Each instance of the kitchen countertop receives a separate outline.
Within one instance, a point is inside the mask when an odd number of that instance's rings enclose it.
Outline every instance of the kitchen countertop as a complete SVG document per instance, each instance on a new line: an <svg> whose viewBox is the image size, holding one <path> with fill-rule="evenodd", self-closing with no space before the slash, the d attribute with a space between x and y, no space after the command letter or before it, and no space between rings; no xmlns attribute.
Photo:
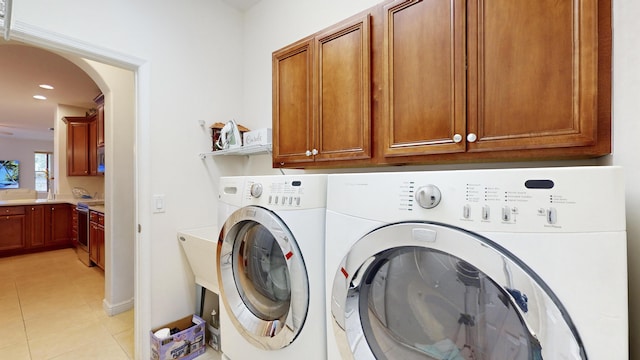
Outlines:
<svg viewBox="0 0 640 360"><path fill-rule="evenodd" d="M58 204L67 204L76 205L80 202L94 199L67 199L55 199L51 200L45 199L26 199L4 200L0 200L0 206L22 206L35 205ZM90 210L93 210L104 214L105 210L104 205L94 205L89 207Z"/></svg>

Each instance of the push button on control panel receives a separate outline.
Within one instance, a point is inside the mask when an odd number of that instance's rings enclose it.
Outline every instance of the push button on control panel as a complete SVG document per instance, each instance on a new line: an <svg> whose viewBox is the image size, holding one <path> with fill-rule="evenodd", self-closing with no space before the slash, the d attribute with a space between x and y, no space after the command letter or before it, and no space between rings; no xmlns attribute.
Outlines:
<svg viewBox="0 0 640 360"><path fill-rule="evenodd" d="M552 208L548 208L546 214L547 223L550 224L556 224L557 222L557 211L555 208L551 207Z"/></svg>
<svg viewBox="0 0 640 360"><path fill-rule="evenodd" d="M465 204L463 208L463 218L465 219L469 219L471 215L471 209L469 204Z"/></svg>
<svg viewBox="0 0 640 360"><path fill-rule="evenodd" d="M484 205L482 208L482 215L481 213L482 220L486 220L485 221L490 219L490 208L488 205Z"/></svg>
<svg viewBox="0 0 640 360"><path fill-rule="evenodd" d="M506 222L509 222L511 219L511 208L508 206L504 206L502 209L502 220Z"/></svg>

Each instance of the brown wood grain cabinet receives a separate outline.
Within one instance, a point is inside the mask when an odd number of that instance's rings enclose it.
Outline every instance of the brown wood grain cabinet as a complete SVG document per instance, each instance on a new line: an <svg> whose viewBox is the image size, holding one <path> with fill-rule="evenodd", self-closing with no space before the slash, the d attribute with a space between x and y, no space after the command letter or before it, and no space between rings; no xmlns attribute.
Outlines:
<svg viewBox="0 0 640 360"><path fill-rule="evenodd" d="M27 234L25 208L22 206L10 206L8 207L0 207L0 252L3 251L21 249L25 247Z"/></svg>
<svg viewBox="0 0 640 360"><path fill-rule="evenodd" d="M104 146L105 142L104 137L104 131L105 127L104 120L104 96L101 92L94 100L97 106L96 123L97 121L97 147Z"/></svg>
<svg viewBox="0 0 640 360"><path fill-rule="evenodd" d="M44 246L45 242L46 226L45 227L46 210L44 205L33 205L31 206L25 206L27 215L27 248L35 248Z"/></svg>
<svg viewBox="0 0 640 360"><path fill-rule="evenodd" d="M97 135L98 128L97 119L97 113L86 117L65 117L64 120L67 125L67 176L94 176L99 174L97 170L97 148L98 144Z"/></svg>
<svg viewBox="0 0 640 360"><path fill-rule="evenodd" d="M459 161L553 159L592 157L609 154L611 145L610 87L611 55L610 0L545 0L532 2L503 0L462 2L434 1L394 1L384 6L384 23L382 74L383 109L379 129L384 139L378 163L421 163Z"/></svg>
<svg viewBox="0 0 640 360"><path fill-rule="evenodd" d="M72 243L71 205L66 203L46 204L15 206L0 206L0 256L7 256L70 247Z"/></svg>
<svg viewBox="0 0 640 360"><path fill-rule="evenodd" d="M383 137L384 156L404 156L408 155L465 152L465 142L454 140L454 134L464 134L466 126L465 111L465 35L464 2L444 0L395 2L385 5L383 15L376 23L383 26L383 58L380 75L382 95L382 130L379 136Z"/></svg>
<svg viewBox="0 0 640 360"><path fill-rule="evenodd" d="M319 56L318 34L274 53L273 92L274 166L295 167L335 167L373 165L584 158L609 154L611 149L611 0L548 0L532 1L494 0L490 1L396 0L384 2L370 9L370 71L369 116L371 127L338 125L339 119L359 118L361 109L348 104L362 94L352 89L336 97L347 103L341 109L350 115L330 110L331 101L323 102L332 87L322 89L323 79L348 78L341 67L323 66L332 62ZM337 161L329 155L319 163L323 138L317 134L328 129L337 129L327 138L338 142L344 140L345 148L359 148L349 139L369 139L372 147L371 158L364 161L346 157ZM281 156L279 144L295 144L296 159ZM364 49L344 41L340 54L355 53ZM305 162L302 156L305 148L319 150L313 162ZM348 69L355 62L340 59Z"/></svg>
<svg viewBox="0 0 640 360"><path fill-rule="evenodd" d="M89 251L90 260L103 270L105 269L105 246L104 223L104 214L96 211L90 211L90 218Z"/></svg>
<svg viewBox="0 0 640 360"><path fill-rule="evenodd" d="M370 13L364 13L279 50L273 53L273 161L275 167L299 166L305 164L365 159L371 158L371 112L370 108L371 90L370 67Z"/></svg>
<svg viewBox="0 0 640 360"><path fill-rule="evenodd" d="M58 245L72 245L72 226L71 222L72 218L72 206L68 204L50 204L45 206L45 225L47 233L45 239L45 245L53 246Z"/></svg>

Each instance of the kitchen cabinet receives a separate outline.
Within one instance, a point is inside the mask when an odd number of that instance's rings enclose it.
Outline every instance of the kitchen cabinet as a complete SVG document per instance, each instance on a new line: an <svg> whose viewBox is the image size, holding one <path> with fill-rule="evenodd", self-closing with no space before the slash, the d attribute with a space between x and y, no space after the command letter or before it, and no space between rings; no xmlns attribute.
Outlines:
<svg viewBox="0 0 640 360"><path fill-rule="evenodd" d="M407 1L385 5L383 63L383 86L385 105L382 132L384 136L384 157L464 152L476 153L457 158L474 159L493 156L477 153L511 151L509 155L503 153L496 156L513 158L547 156L562 157L569 147L574 154L601 155L610 152L610 128L598 128L598 44L598 0L534 1L493 0L470 2L430 1ZM603 86L601 97L607 97L610 90ZM610 123L610 117L605 115L603 121Z"/></svg>
<svg viewBox="0 0 640 360"><path fill-rule="evenodd" d="M65 203L13 206L0 206L0 256L6 256L32 252L64 248L72 246L71 215L72 205Z"/></svg>
<svg viewBox="0 0 640 360"><path fill-rule="evenodd" d="M98 147L105 145L104 136L104 96L101 92L94 100L97 106L96 121L96 139Z"/></svg>
<svg viewBox="0 0 640 360"><path fill-rule="evenodd" d="M72 207L71 210L71 238L73 246L76 247L78 244L78 212L76 207Z"/></svg>
<svg viewBox="0 0 640 360"><path fill-rule="evenodd" d="M27 215L27 248L36 248L44 246L46 234L45 218L46 210L44 205L34 205L30 206L25 206Z"/></svg>
<svg viewBox="0 0 640 360"><path fill-rule="evenodd" d="M371 136L370 13L364 13L279 50L273 53L273 162L275 167L283 167L326 162L367 159L371 158Z"/></svg>
<svg viewBox="0 0 640 360"><path fill-rule="evenodd" d="M64 120L67 125L67 176L93 176L98 175L97 164L98 131L97 114L84 117L65 117Z"/></svg>
<svg viewBox="0 0 640 360"><path fill-rule="evenodd" d="M90 215L89 247L89 252L90 260L102 269L105 270L105 246L104 223L104 214L96 211L91 210Z"/></svg>
<svg viewBox="0 0 640 360"><path fill-rule="evenodd" d="M24 248L26 244L26 221L25 208L22 206L9 206L0 208L0 251L15 250Z"/></svg>
<svg viewBox="0 0 640 360"><path fill-rule="evenodd" d="M45 229L48 233L45 238L45 245L51 246L58 245L70 246L72 243L72 227L71 223L72 217L72 206L68 204L50 204L48 205L44 205L46 210Z"/></svg>

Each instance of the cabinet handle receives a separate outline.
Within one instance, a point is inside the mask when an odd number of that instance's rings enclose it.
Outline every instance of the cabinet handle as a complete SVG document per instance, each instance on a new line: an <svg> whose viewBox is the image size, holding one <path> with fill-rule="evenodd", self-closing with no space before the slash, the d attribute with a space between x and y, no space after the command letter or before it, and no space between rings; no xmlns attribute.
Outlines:
<svg viewBox="0 0 640 360"><path fill-rule="evenodd" d="M477 138L477 135L473 133L469 133L467 136L467 141L471 143L476 142Z"/></svg>
<svg viewBox="0 0 640 360"><path fill-rule="evenodd" d="M461 142L463 137L462 136L461 134L456 134L453 136L453 140L455 143L459 143Z"/></svg>
<svg viewBox="0 0 640 360"><path fill-rule="evenodd" d="M310 154L312 154L310 150L307 150L305 153L305 155L308 157L312 155Z"/></svg>
<svg viewBox="0 0 640 360"><path fill-rule="evenodd" d="M311 153L313 155L317 155L318 154L318 150L317 149L313 149Z"/></svg>

